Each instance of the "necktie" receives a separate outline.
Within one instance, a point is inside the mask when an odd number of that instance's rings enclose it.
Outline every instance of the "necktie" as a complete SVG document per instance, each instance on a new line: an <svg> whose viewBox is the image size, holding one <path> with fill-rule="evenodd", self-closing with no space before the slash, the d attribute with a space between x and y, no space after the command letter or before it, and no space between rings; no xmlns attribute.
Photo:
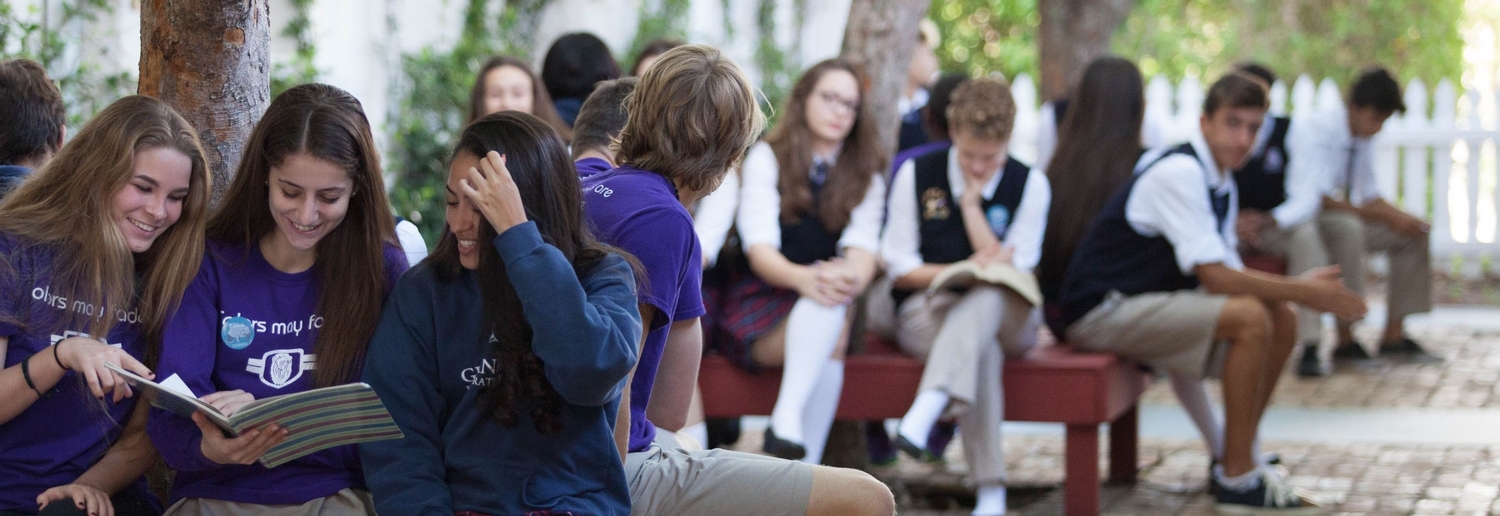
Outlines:
<svg viewBox="0 0 1500 516"><path fill-rule="evenodd" d="M1356 156L1356 145L1351 141L1346 162L1344 192L1346 201L1352 203L1352 199L1354 187L1353 183L1354 177L1354 168Z"/></svg>
<svg viewBox="0 0 1500 516"><path fill-rule="evenodd" d="M811 177L812 185L816 188L821 187L826 182L829 170L828 162L820 160L815 162L812 170Z"/></svg>

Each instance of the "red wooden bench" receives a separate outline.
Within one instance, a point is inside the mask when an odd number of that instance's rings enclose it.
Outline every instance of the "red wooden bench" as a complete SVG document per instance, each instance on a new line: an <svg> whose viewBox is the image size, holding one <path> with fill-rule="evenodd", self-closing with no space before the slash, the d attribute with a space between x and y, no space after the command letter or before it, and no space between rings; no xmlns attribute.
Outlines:
<svg viewBox="0 0 1500 516"><path fill-rule="evenodd" d="M1098 515L1100 498L1099 451L1099 424L1110 423L1110 481L1134 482L1137 474L1138 400L1144 389L1140 370L1134 364L1111 354L1075 352L1065 346L1049 345L1034 350L1022 359L1006 359L1004 372L1005 420L1066 424L1065 512L1069 515ZM913 401L922 375L923 363L900 354L891 344L870 337L862 354L848 356L838 419L861 421L901 417ZM706 416L713 418L729 418L747 415L770 415L780 386L780 371L749 374L720 356L707 356L702 363L699 380Z"/></svg>

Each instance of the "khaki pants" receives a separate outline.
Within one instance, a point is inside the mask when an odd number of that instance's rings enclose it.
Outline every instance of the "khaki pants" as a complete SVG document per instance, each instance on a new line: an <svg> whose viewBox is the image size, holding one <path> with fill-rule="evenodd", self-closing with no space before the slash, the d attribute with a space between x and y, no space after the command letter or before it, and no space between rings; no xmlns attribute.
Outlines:
<svg viewBox="0 0 1500 516"><path fill-rule="evenodd" d="M628 453L624 465L632 501L631 514L647 516L696 515L729 516L798 516L806 514L812 491L813 466L797 461L720 449L702 450L686 450L671 432L658 428L654 443L644 451Z"/></svg>
<svg viewBox="0 0 1500 516"><path fill-rule="evenodd" d="M893 310L889 291L892 280L887 278L872 288L870 329L892 335L905 353L927 361L919 391L938 389L951 396L949 412L955 414L962 429L965 458L970 470L970 481L976 484L1003 483L1006 479L1000 426L1004 418L1001 378L1005 356L1021 356L1035 345L1041 320L1040 312L1009 289L991 286L978 286L963 292L940 292L930 297L917 292Z"/></svg>
<svg viewBox="0 0 1500 516"><path fill-rule="evenodd" d="M1432 308L1431 279L1432 271L1429 239L1426 235L1412 236L1398 233L1384 224L1363 220L1353 213L1341 211L1324 211L1318 216L1317 223L1332 262L1340 266L1345 285L1358 294L1366 295L1366 276L1365 257L1367 253L1386 252L1390 267L1388 278L1388 321L1396 322L1411 314L1429 312Z"/></svg>
<svg viewBox="0 0 1500 516"><path fill-rule="evenodd" d="M344 489L331 496L315 499L299 505L260 505L202 498L186 498L179 501L166 511L166 516L185 516L189 515L212 516L375 516L374 502L367 491Z"/></svg>
<svg viewBox="0 0 1500 516"><path fill-rule="evenodd" d="M1285 258L1287 262L1287 275L1297 276L1310 270L1330 264L1330 259L1318 224L1314 220L1288 228L1271 227L1262 232L1260 245L1252 250ZM1298 305L1298 343L1315 345L1322 340L1322 322L1321 313L1306 307Z"/></svg>

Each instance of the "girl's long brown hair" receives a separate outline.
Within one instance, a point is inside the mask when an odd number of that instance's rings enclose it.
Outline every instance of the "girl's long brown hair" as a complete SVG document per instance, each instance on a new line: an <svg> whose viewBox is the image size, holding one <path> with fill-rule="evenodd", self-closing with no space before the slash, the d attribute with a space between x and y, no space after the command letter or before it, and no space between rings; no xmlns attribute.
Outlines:
<svg viewBox="0 0 1500 516"><path fill-rule="evenodd" d="M582 211L582 194L577 174L563 142L543 121L529 114L509 111L488 115L465 127L450 159L464 153L478 157L493 151L504 154L523 203L528 220L534 221L544 241L553 246L571 263L579 279L585 277L611 252L633 259L619 251L600 244L593 235ZM532 330L504 263L494 245L479 245L479 265L475 273L481 294L484 325L480 344L489 347L495 363L495 381L481 390L481 406L501 425L508 428L519 425L521 413L530 415L538 432L551 433L560 429L558 418L563 401L546 377L543 363L532 349ZM464 271L458 255L456 236L446 227L429 261L439 281L454 283ZM481 222L479 242L492 242L498 234L486 220ZM635 270L641 270L638 263L632 262Z"/></svg>
<svg viewBox="0 0 1500 516"><path fill-rule="evenodd" d="M1059 285L1080 240L1111 195L1130 178L1142 148L1140 128L1144 114L1143 82L1140 72L1130 61L1117 57L1102 57L1089 64L1071 99L1059 131L1056 149L1046 169L1053 191L1041 261L1037 269L1038 280L1043 286Z"/></svg>
<svg viewBox="0 0 1500 516"><path fill-rule="evenodd" d="M844 141L838 159L830 168L818 205L818 213L812 213L813 202L809 172L813 164L811 132L807 124L807 103L818 81L830 71L843 71L852 75L861 86L861 98L867 91L867 82L856 66L843 58L824 60L807 70L796 83L782 110L783 117L766 138L777 160L780 171L778 186L781 197L781 219L791 224L805 214L815 214L829 231L838 231L848 224L851 212L863 199L873 177L887 168L889 159L879 142L875 124L868 112L867 103L861 101L854 123Z"/></svg>
<svg viewBox="0 0 1500 516"><path fill-rule="evenodd" d="M356 378L377 323L386 293L390 290L384 255L385 247L398 245L382 175L382 170L369 124L359 101L342 89L322 84L304 84L285 91L275 99L253 131L233 182L208 224L207 238L242 245L246 253L277 227L269 208L269 171L292 155L305 154L327 161L345 169L354 184L345 220L318 242L313 270L320 283L318 311L325 319L316 341L317 366L313 378L315 387L343 384Z"/></svg>
<svg viewBox="0 0 1500 516"><path fill-rule="evenodd" d="M111 104L95 116L54 157L0 204L0 232L17 239L0 272L14 276L14 265L31 252L45 253L51 260L48 273L53 291L68 298L67 316L58 321L58 327L37 330L81 329L98 340L104 340L122 315L136 309L147 344L147 365L154 365L166 319L176 310L183 293L198 272L204 246L204 226L211 181L194 127L164 102L144 96L127 96ZM189 189L178 221L164 231L145 253L132 254L111 215L114 195L129 184L136 154L154 148L172 148L191 158ZM96 307L94 317L74 310L75 306Z"/></svg>
<svg viewBox="0 0 1500 516"><path fill-rule="evenodd" d="M468 122L473 122L485 116L484 102L487 75L492 71L503 66L515 67L525 73L531 80L533 93L532 114L545 122L559 134L564 142L571 140L571 129L560 117L546 88L527 62L511 56L497 56L489 59L484 65L476 77L474 86L471 91Z"/></svg>

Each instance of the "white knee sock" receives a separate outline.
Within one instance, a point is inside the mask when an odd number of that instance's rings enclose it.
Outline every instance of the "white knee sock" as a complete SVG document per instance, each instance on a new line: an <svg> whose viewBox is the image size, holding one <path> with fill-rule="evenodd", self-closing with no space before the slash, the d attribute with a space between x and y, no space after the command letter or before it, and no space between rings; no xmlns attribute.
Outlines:
<svg viewBox="0 0 1500 516"><path fill-rule="evenodd" d="M784 364L778 397L772 412L770 425L779 438L805 445L803 415L813 390L838 343L847 311L847 306L826 307L808 298L799 298L788 317L786 332Z"/></svg>
<svg viewBox="0 0 1500 516"><path fill-rule="evenodd" d="M949 394L937 389L931 389L919 393L908 411L902 418L898 427L898 433L914 444L920 447L925 447L931 430L942 414L950 401Z"/></svg>
<svg viewBox="0 0 1500 516"><path fill-rule="evenodd" d="M826 446L826 442L837 412L844 379L844 361L834 360L826 363L804 411L804 444L807 454L801 461L815 465L820 464Z"/></svg>
<svg viewBox="0 0 1500 516"><path fill-rule="evenodd" d="M976 516L995 516L1005 514L1007 509L1006 489L1005 485L980 485L976 493L976 506L971 515Z"/></svg>
<svg viewBox="0 0 1500 516"><path fill-rule="evenodd" d="M1201 379L1192 377L1174 374L1169 374L1173 390L1183 407L1199 430L1212 456L1216 459L1221 459L1224 453L1223 430L1214 413L1208 398L1207 390Z"/></svg>

